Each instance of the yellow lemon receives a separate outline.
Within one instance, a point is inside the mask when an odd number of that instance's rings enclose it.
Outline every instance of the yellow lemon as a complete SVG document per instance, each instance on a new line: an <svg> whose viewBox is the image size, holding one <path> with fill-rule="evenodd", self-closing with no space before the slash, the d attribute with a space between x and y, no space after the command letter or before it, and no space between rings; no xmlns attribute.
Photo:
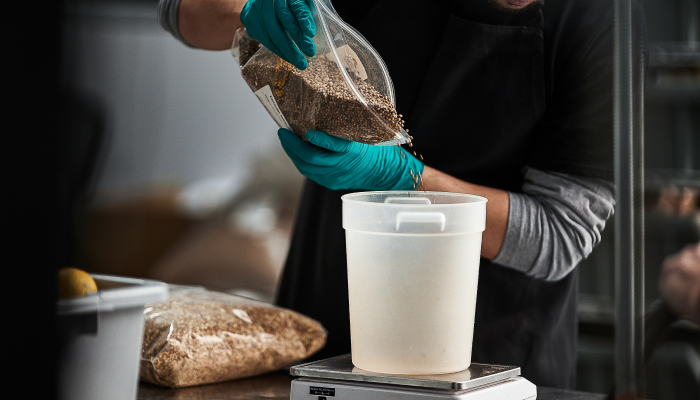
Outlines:
<svg viewBox="0 0 700 400"><path fill-rule="evenodd" d="M97 287L95 282L91 275L86 272L76 268L69 268L61 268L58 273L59 297L60 298L80 297L97 292Z"/></svg>

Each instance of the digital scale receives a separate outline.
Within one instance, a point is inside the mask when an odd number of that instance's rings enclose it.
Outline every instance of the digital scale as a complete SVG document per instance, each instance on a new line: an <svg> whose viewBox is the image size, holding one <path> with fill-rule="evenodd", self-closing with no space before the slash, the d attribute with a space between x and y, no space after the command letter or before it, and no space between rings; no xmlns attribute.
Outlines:
<svg viewBox="0 0 700 400"><path fill-rule="evenodd" d="M353 366L350 353L332 358L291 367L290 374L298 378L291 383L291 400L434 400L442 399L493 400L534 400L537 396L536 386L520 376L520 367L480 364L472 363L468 369L457 373L436 375L396 375L375 373L362 370Z"/></svg>

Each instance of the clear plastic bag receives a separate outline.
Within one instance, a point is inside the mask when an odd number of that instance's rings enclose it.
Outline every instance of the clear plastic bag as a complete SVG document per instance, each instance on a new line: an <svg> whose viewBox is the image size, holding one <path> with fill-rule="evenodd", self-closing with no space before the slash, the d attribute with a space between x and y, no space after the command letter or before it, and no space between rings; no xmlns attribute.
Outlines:
<svg viewBox="0 0 700 400"><path fill-rule="evenodd" d="M326 333L321 324L314 320L292 311L242 297L198 288L177 288L171 290L168 302L147 304L144 311L145 321L140 370L140 380L167 387L183 387L218 382L252 376L274 371L304 359L322 348L326 341Z"/></svg>
<svg viewBox="0 0 700 400"><path fill-rule="evenodd" d="M311 0L311 7L318 32L314 38L317 54L308 60L308 67L302 71L297 69L271 52L254 39L248 36L243 27L236 33L231 51L239 65L244 79L279 126L291 130L302 138L307 130L318 130L328 134L363 143L384 145L403 144L410 141L410 136L405 132L401 115L396 113L394 88L383 60L361 34L342 20L335 11L330 0Z"/></svg>

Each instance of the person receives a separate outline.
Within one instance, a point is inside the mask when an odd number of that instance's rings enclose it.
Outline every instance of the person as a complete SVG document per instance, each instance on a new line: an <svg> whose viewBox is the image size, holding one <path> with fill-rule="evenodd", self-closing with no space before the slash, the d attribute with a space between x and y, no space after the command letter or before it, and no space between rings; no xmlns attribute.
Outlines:
<svg viewBox="0 0 700 400"><path fill-rule="evenodd" d="M403 115L423 162L402 148L403 156L393 147L364 145L313 131L306 132L307 143L283 128L277 133L284 149L307 179L277 297L277 303L319 320L329 331L327 346L314 358L323 358L350 352L345 240L341 220L341 195L354 190L414 190L413 176L422 174L422 187L430 191L469 193L488 198L486 228L483 234L472 357L473 362L521 366L522 375L537 385L572 389L575 377L577 326L577 265L600 242L601 234L614 209L612 177L613 2L606 0L432 0L334 0L332 4L342 19L360 32L382 56L395 86L397 110ZM317 50L310 39L317 31L306 0L160 0L159 7L161 24L190 47L215 50L229 49L236 29L245 26L248 34L301 70ZM644 28L640 5L633 3L635 59L646 60ZM643 90L643 82L635 80L635 96Z"/></svg>
<svg viewBox="0 0 700 400"><path fill-rule="evenodd" d="M659 280L659 288L662 298L670 310L679 316L700 325L700 242L693 244L688 244L680 251L665 258L662 264L662 268Z"/></svg>

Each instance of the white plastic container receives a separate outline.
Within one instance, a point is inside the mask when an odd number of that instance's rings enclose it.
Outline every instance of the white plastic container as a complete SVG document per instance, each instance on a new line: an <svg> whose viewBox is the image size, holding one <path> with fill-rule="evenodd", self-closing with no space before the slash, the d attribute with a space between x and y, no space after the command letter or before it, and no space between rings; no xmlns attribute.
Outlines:
<svg viewBox="0 0 700 400"><path fill-rule="evenodd" d="M60 345L59 372L59 398L63 400L93 400L97 399L132 400L136 398L144 320L144 307L146 303L165 301L169 296L167 284L155 281L94 274L92 275L99 289L97 294L76 298L58 300L57 311Z"/></svg>
<svg viewBox="0 0 700 400"><path fill-rule="evenodd" d="M394 192L361 192L342 196L343 206L343 224L346 234L352 354L352 361L357 368L378 373L418 375L451 373L464 370L470 366L482 232L485 228L486 198L472 195L434 192L398 191Z"/></svg>

